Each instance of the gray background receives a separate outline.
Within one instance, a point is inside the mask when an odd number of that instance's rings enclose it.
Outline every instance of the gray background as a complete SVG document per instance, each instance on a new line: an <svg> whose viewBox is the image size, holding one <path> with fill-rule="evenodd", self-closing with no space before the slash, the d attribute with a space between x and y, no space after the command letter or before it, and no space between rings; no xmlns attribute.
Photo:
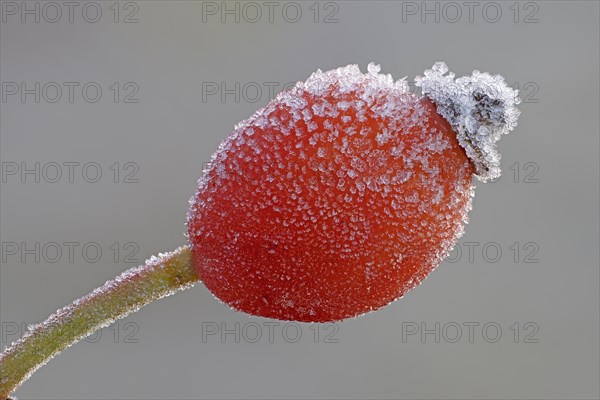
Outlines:
<svg viewBox="0 0 600 400"><path fill-rule="evenodd" d="M64 177L57 183L7 176L1 190L1 241L29 245L66 242L97 243L104 253L96 264L84 260L79 246L72 263L65 254L55 263L5 254L1 269L2 347L15 340L14 326L40 321L59 307L84 294L133 264L114 259L110 244L135 242L139 261L184 243L185 212L203 165L234 125L268 102L267 82L286 83L304 79L313 71L357 63L364 72L369 61L381 62L383 72L410 79L441 59L459 76L478 69L504 75L508 81L526 88L518 129L501 141L504 176L498 183L478 184L471 221L457 251L420 286L403 299L378 312L337 324L336 343L325 340L326 326L315 344L313 325L291 326L286 340L279 325L270 344L266 320L235 313L214 299L202 285L146 307L96 339L73 346L36 373L17 394L23 399L252 398L599 398L598 196L599 188L599 7L597 2L540 1L519 3L516 23L514 2L479 3L470 22L466 5L460 17L444 3L428 2L429 8L439 7L439 17L402 14L407 2L342 1L321 5L317 24L309 2L298 3L304 13L296 24L282 18L283 3L278 1L272 24L266 16L251 24L250 8L237 24L230 15L224 24L216 15L203 22L201 1L138 1L137 23L122 23L133 7L122 1L118 24L113 22L112 2L100 2L103 17L96 24L84 21L80 2L71 24L65 14L58 22L19 22L19 16L6 15L1 27L1 78L2 82L97 82L104 91L98 103L87 103L77 88L73 104L64 97L55 103L11 96L1 104L1 158L3 163L98 162L104 175L99 183L87 183L77 168L73 184ZM264 91L254 103L255 92L242 93L239 102L232 96L202 98L202 82L257 83ZM247 329L238 344L233 335L202 338L203 326L225 323L232 330L237 322ZM112 163L136 162L138 183L113 183ZM136 83L138 103L114 102L110 84ZM404 336L402 330L423 324L431 330L439 323L439 344L433 334ZM255 327L256 322L264 332L258 343L250 343ZM471 342L466 324L471 322L479 324ZM337 23L322 22L335 8ZM303 336L296 344L291 342L297 326ZM497 325L503 330L498 342L492 343ZM462 336L453 344L457 325L462 327ZM508 167L519 162L519 178ZM496 20L496 4L503 14ZM492 322L486 336L481 329Z"/></svg>

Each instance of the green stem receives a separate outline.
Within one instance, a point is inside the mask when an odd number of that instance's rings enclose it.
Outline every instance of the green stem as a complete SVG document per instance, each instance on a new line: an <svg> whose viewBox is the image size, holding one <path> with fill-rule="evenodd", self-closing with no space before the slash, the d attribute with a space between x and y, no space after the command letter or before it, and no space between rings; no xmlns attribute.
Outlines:
<svg viewBox="0 0 600 400"><path fill-rule="evenodd" d="M161 254L146 261L145 265L127 270L113 280L109 281L86 296L59 310L42 323L31 327L20 340L10 345L0 356L0 399L6 399L13 392L40 367L63 350L101 328L109 325L153 301L170 295L179 290L193 286L199 279L193 265L189 246L183 246L170 253Z"/></svg>

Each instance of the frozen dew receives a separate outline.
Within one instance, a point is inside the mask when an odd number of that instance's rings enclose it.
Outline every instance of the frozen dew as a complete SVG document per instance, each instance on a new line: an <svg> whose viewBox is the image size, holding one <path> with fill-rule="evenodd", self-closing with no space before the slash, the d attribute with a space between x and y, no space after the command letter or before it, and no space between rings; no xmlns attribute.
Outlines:
<svg viewBox="0 0 600 400"><path fill-rule="evenodd" d="M381 71L381 66L372 62L368 64L367 69L369 74L375 76Z"/></svg>

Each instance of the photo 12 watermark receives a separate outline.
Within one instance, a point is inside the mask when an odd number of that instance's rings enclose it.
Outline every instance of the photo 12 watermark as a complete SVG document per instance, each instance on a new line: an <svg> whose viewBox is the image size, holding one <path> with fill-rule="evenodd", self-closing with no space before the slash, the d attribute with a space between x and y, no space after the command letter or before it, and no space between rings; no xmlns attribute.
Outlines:
<svg viewBox="0 0 600 400"><path fill-rule="evenodd" d="M315 23L334 24L339 22L340 10L340 3L333 1L284 1L264 1L260 2L252 1L202 1L202 23L215 22L224 23L245 23L249 24L282 22L289 23L310 22Z"/></svg>
<svg viewBox="0 0 600 400"><path fill-rule="evenodd" d="M123 242L107 242L71 240L51 241L12 241L8 240L0 242L1 259L2 263L41 264L55 264L60 263L75 264L88 263L95 264L101 262L111 262L117 264L138 264L142 261L139 257L139 244L133 241Z"/></svg>
<svg viewBox="0 0 600 400"><path fill-rule="evenodd" d="M299 82L295 81L280 82L278 81L202 81L200 89L202 103L265 103L273 99L280 93L294 87ZM537 104L540 100L538 96L540 90L539 83L532 81L520 82L516 81L508 85L519 92L517 96L521 104ZM421 88L416 85L415 81L406 81L409 91L417 95L421 94ZM325 91L325 87L335 82L322 82L323 87L322 90ZM490 86L488 90L497 90L497 86ZM461 89L455 86L452 86L458 93ZM318 93L320 88L313 88L312 90Z"/></svg>
<svg viewBox="0 0 600 400"><path fill-rule="evenodd" d="M93 184L100 183L123 184L136 184L140 182L140 165L133 161L116 161L110 164L93 161L64 161L4 161L0 163L1 183L6 184L14 183L23 184L69 184L82 183Z"/></svg>
<svg viewBox="0 0 600 400"><path fill-rule="evenodd" d="M83 341L92 344L101 342L125 344L136 344L140 342L139 334L140 328L139 324L134 321L117 321L109 326L98 330L86 337ZM0 323L0 328L1 344L3 348L22 337L28 330L34 329L37 323L18 321L6 321ZM67 332L62 333L68 336L69 335L74 338L79 336L73 331Z"/></svg>
<svg viewBox="0 0 600 400"><path fill-rule="evenodd" d="M215 102L226 103L230 102L237 103L256 103L262 101L268 101L274 98L279 93L294 87L297 82L287 82L285 83L273 81L258 82L258 81L245 82L203 81L201 85L201 97L203 103Z"/></svg>
<svg viewBox="0 0 600 400"><path fill-rule="evenodd" d="M27 1L0 1L1 23L38 24L42 23L53 24L63 23L74 24L95 24L103 22L130 24L140 23L140 3L131 1Z"/></svg>
<svg viewBox="0 0 600 400"><path fill-rule="evenodd" d="M445 23L449 24L462 23L475 23L479 22L490 23L497 23L504 20L511 21L516 24L532 24L540 22L540 3L531 1L417 1L401 1L401 23L417 22L422 24L431 23Z"/></svg>
<svg viewBox="0 0 600 400"><path fill-rule="evenodd" d="M227 322L207 321L202 323L201 333L202 343L286 343L293 344L301 342L310 343L316 343L335 344L339 343L339 325L335 323L316 323L308 324L293 322L280 322L276 321L254 322Z"/></svg>
<svg viewBox="0 0 600 400"><path fill-rule="evenodd" d="M532 161L526 161L522 162L516 161L504 168L503 167L504 173L500 176L488 182L490 183L507 182L517 184L521 183L526 184L537 184L541 182L540 171L540 166L538 162Z"/></svg>
<svg viewBox="0 0 600 400"><path fill-rule="evenodd" d="M104 102L131 104L140 103L139 94L140 87L135 81L102 83L91 81L84 82L72 81L57 82L23 81L1 81L1 103L21 103L25 104L40 103L85 103L90 104Z"/></svg>
<svg viewBox="0 0 600 400"><path fill-rule="evenodd" d="M409 321L407 322L402 322L402 343L489 343L491 344L506 341L514 343L532 344L536 344L540 342L539 333L540 329L538 323L530 321L526 322L514 322L510 324L505 324L493 321L466 321L462 322L450 321L421 322Z"/></svg>
<svg viewBox="0 0 600 400"><path fill-rule="evenodd" d="M502 243L494 241L481 242L479 241L464 241L456 244L450 253L444 260L450 263L466 262L470 264L479 263L495 264L503 260L516 264L535 264L540 263L539 252L540 254L540 245L535 241L518 242Z"/></svg>

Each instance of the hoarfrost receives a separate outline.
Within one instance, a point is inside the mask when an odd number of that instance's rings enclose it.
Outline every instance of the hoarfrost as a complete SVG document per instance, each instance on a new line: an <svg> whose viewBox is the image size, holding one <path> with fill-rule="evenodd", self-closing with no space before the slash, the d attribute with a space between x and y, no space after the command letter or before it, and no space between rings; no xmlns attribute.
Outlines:
<svg viewBox="0 0 600 400"><path fill-rule="evenodd" d="M520 112L516 107L521 101L518 97L518 92L507 85L503 77L499 75L493 75L475 70L472 75L455 79L454 73L448 71L446 64L442 62L436 62L432 68L425 71L423 76L417 76L415 80L416 85L421 88L422 94L428 97L436 104L438 113L444 117L451 125L457 134L459 142L473 162L476 168L476 174L481 181L486 182L499 177L501 173L500 164L500 155L495 147L502 134L506 134L515 129Z"/></svg>

